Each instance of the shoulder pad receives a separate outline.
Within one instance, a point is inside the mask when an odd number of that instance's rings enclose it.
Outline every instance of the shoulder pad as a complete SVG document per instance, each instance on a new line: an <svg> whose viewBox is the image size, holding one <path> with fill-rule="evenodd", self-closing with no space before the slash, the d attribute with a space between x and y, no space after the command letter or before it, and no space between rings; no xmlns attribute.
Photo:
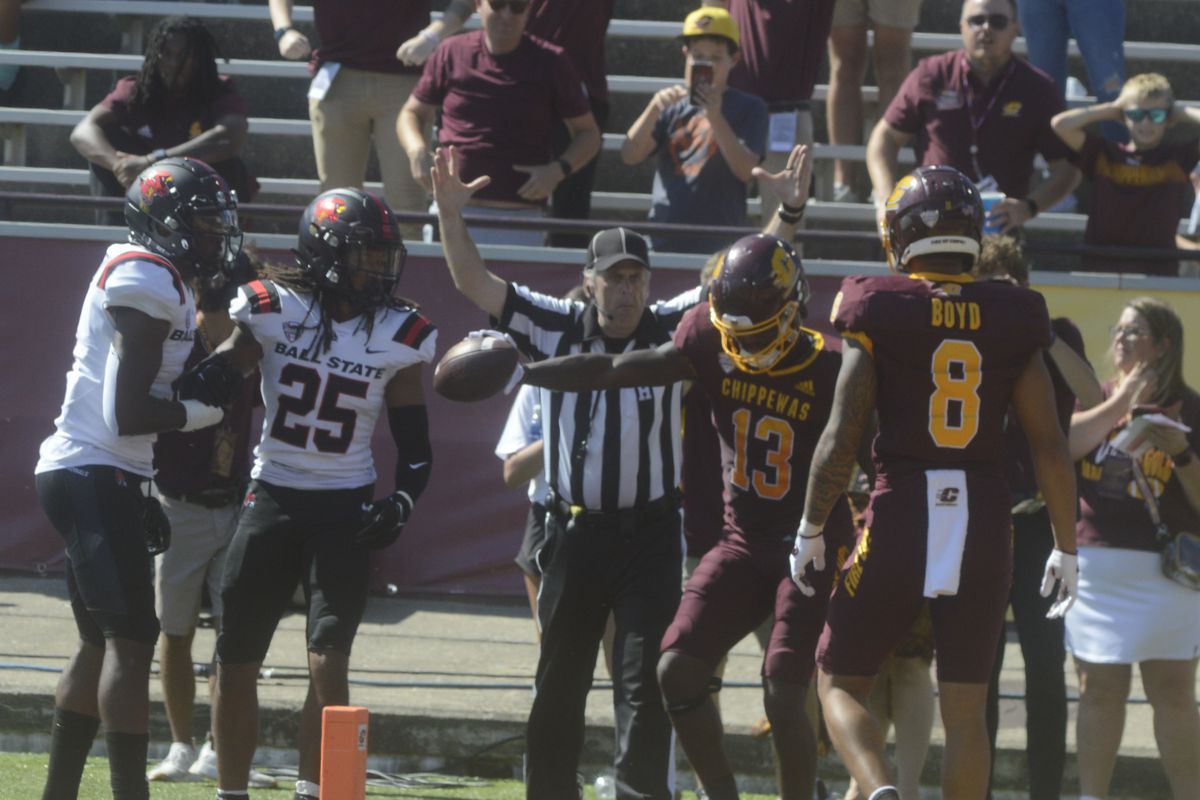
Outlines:
<svg viewBox="0 0 1200 800"><path fill-rule="evenodd" d="M164 269L170 274L174 287L178 294L180 305L185 305L186 299L183 281L175 267L165 258L144 250L138 250L125 253L114 258L103 265L97 284L97 288L104 290L109 278L114 269L122 264L134 262L140 262L156 265Z"/></svg>
<svg viewBox="0 0 1200 800"><path fill-rule="evenodd" d="M270 313L280 313L282 308L280 297L277 287L269 280L259 279L240 286L238 290L246 300L251 314Z"/></svg>
<svg viewBox="0 0 1200 800"><path fill-rule="evenodd" d="M398 327L392 340L415 350L419 350L421 345L436 329L435 325L418 312L414 310L409 310L408 315Z"/></svg>

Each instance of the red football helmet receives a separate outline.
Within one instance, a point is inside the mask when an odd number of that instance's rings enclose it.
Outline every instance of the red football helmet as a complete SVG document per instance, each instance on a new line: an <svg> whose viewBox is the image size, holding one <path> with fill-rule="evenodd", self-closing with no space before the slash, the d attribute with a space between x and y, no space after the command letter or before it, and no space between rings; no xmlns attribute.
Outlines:
<svg viewBox="0 0 1200 800"><path fill-rule="evenodd" d="M962 272L968 272L979 255L985 213L978 189L965 175L951 166L921 166L897 182L885 205L885 219L880 234L889 264L893 269L906 272L909 260L915 256L931 254L960 254L964 256Z"/></svg>
<svg viewBox="0 0 1200 800"><path fill-rule="evenodd" d="M789 352L799 338L799 326L805 316L809 290L800 259L790 244L774 236L756 233L738 240L719 257L709 288L710 318L715 328L720 332L724 351L742 371L757 374L770 370Z"/></svg>

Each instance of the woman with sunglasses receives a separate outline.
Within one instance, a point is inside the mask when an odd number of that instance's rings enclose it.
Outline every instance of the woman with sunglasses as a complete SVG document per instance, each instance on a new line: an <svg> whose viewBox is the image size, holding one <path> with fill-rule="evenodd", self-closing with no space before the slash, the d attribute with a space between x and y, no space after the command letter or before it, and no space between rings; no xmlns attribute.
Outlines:
<svg viewBox="0 0 1200 800"><path fill-rule="evenodd" d="M1084 239L1086 245L1136 246L1152 248L1195 247L1176 234L1180 217L1188 213L1188 177L1200 156L1200 110L1177 105L1169 82L1161 74L1145 73L1130 78L1115 101L1061 112L1050 123L1060 138L1080 155L1077 165L1093 182L1093 200ZM1178 274L1178 262L1170 259L1119 260L1084 256L1083 269L1096 272L1128 272L1173 276ZM1123 123L1130 133L1129 144L1120 144L1104 138L1088 125L1111 120ZM1164 141L1167 129L1181 123L1192 123L1188 137Z"/></svg>
<svg viewBox="0 0 1200 800"><path fill-rule="evenodd" d="M1132 665L1138 663L1145 694L1153 710L1155 737L1174 800L1200 798L1200 722L1195 691L1200 635L1200 594L1163 576L1156 530L1139 485L1144 485L1156 496L1162 519L1172 531L1200 531L1200 396L1183 381L1183 325L1178 315L1163 301L1143 296L1127 303L1113 329L1111 353L1116 379L1104 387L1105 400L1093 408L1073 414L1068 439L1072 458L1078 460L1080 511L1077 533L1081 577L1077 603L1066 617L1066 638L1079 674L1077 745L1081 800L1106 798L1123 732ZM1121 444L1137 431L1133 421L1152 411L1190 427L1189 433L1162 418L1148 425L1142 445Z"/></svg>

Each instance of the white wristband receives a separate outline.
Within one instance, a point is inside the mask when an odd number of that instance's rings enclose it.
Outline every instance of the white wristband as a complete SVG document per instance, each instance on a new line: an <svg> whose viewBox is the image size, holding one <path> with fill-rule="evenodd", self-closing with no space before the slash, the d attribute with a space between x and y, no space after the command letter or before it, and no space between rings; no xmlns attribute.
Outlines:
<svg viewBox="0 0 1200 800"><path fill-rule="evenodd" d="M804 518L797 532L800 537L806 539L816 538L821 535L823 529L823 525L815 524Z"/></svg>
<svg viewBox="0 0 1200 800"><path fill-rule="evenodd" d="M427 29L423 29L418 34L422 39L428 42L435 47L440 43L441 37L437 34Z"/></svg>
<svg viewBox="0 0 1200 800"><path fill-rule="evenodd" d="M178 429L183 432L188 432L208 427L220 423L224 416L224 410L220 407L208 405L196 399L178 401L184 406L186 419L184 425Z"/></svg>

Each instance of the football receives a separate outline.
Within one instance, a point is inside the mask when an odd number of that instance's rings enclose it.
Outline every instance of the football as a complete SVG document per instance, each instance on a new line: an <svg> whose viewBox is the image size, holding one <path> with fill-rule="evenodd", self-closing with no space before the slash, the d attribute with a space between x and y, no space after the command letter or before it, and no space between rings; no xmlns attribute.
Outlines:
<svg viewBox="0 0 1200 800"><path fill-rule="evenodd" d="M433 385L436 392L449 400L461 402L473 402L486 399L503 390L511 377L518 360L518 352L507 340L490 337L467 337L454 345L443 355L434 370Z"/></svg>

